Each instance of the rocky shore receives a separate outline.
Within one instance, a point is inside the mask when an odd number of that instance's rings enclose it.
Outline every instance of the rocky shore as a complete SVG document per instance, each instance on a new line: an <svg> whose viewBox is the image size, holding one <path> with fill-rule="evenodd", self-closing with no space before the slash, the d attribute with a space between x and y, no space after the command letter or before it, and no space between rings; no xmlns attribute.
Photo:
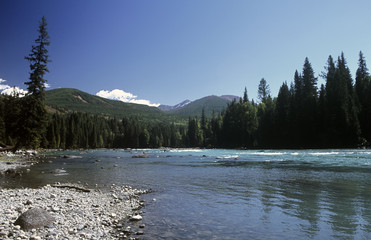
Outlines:
<svg viewBox="0 0 371 240"><path fill-rule="evenodd" d="M14 153L7 151L0 151L0 174L9 173L13 174L15 173L17 168L24 167L28 167L36 163L40 157L36 151L30 150L20 150L15 153Z"/></svg>
<svg viewBox="0 0 371 240"><path fill-rule="evenodd" d="M82 187L74 185L48 185L38 189L0 189L0 239L31 239L35 240L40 239L136 239L144 233L141 230L145 225L140 223L141 218L139 210L145 203L139 199L139 196L148 191L134 189L128 186L111 186L110 190L104 191L93 189L86 189ZM42 227L29 229L15 224L19 216L31 209L41 209L50 215L48 225Z"/></svg>

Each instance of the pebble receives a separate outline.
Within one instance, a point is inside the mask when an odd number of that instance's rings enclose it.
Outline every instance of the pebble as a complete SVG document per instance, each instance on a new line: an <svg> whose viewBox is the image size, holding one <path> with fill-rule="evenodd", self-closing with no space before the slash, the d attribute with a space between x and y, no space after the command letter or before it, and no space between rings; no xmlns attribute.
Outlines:
<svg viewBox="0 0 371 240"><path fill-rule="evenodd" d="M136 231L136 235L143 235L145 233L142 231L138 231L137 233Z"/></svg>
<svg viewBox="0 0 371 240"><path fill-rule="evenodd" d="M55 212L59 212L60 210L60 208L56 207L52 207L52 211Z"/></svg>
<svg viewBox="0 0 371 240"><path fill-rule="evenodd" d="M130 220L133 221L138 221L142 220L142 216L138 215L135 215L131 217Z"/></svg>
<svg viewBox="0 0 371 240"><path fill-rule="evenodd" d="M32 236L31 235L30 240L40 240L43 239L39 236Z"/></svg>

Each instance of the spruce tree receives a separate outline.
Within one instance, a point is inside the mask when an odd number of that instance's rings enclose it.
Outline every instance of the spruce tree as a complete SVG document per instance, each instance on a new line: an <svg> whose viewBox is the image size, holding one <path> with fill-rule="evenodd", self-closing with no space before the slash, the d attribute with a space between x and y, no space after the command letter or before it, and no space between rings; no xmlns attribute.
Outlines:
<svg viewBox="0 0 371 240"><path fill-rule="evenodd" d="M371 119L371 101L370 103L371 98L369 94L370 82L370 77L366 63L365 59L362 52L360 51L359 56L358 68L356 72L356 80L355 87L359 113L358 117L359 117L360 124L362 135L368 141L370 141L371 129L370 123Z"/></svg>
<svg viewBox="0 0 371 240"><path fill-rule="evenodd" d="M258 97L261 102L265 102L268 97L269 95L270 97L270 88L268 84L267 83L267 82L263 77L260 81L258 88Z"/></svg>
<svg viewBox="0 0 371 240"><path fill-rule="evenodd" d="M368 76L369 76L368 68L367 68L365 59L362 52L360 52L359 55L358 70L357 68L356 75L356 84L355 86L358 99L359 100L361 105L365 102L367 95L366 90L368 86L369 82Z"/></svg>
<svg viewBox="0 0 371 240"><path fill-rule="evenodd" d="M277 127L275 129L277 143L276 147L285 147L289 146L291 141L290 136L290 128L291 130L290 121L290 105L291 97L290 92L288 86L286 82L284 82L280 88L276 102L275 115L275 123Z"/></svg>
<svg viewBox="0 0 371 240"><path fill-rule="evenodd" d="M21 146L25 147L36 148L40 146L42 139L42 137L46 129L47 119L47 112L44 104L45 96L45 85L46 81L44 78L45 73L49 72L47 67L47 63L50 62L47 49L46 47L50 45L48 32L47 31L47 23L45 17L42 17L38 30L39 36L35 41L35 45L33 46L30 54L24 58L30 62L30 74L29 81L24 83L28 86L28 92L22 100L22 106L23 110L21 115L22 123L20 130L19 138L17 143L17 147Z"/></svg>
<svg viewBox="0 0 371 240"><path fill-rule="evenodd" d="M327 140L327 147L354 147L357 145L360 132L359 124L357 114L357 109L354 102L354 98L353 81L343 53L342 53L335 65L331 57L329 58L328 62L326 78L326 118Z"/></svg>
<svg viewBox="0 0 371 240"><path fill-rule="evenodd" d="M5 135L5 129L4 112L5 106L4 99L4 98L1 94L0 97L0 146L5 143L6 140Z"/></svg>
<svg viewBox="0 0 371 240"><path fill-rule="evenodd" d="M243 102L245 103L249 101L247 92L247 88L245 86L243 98Z"/></svg>

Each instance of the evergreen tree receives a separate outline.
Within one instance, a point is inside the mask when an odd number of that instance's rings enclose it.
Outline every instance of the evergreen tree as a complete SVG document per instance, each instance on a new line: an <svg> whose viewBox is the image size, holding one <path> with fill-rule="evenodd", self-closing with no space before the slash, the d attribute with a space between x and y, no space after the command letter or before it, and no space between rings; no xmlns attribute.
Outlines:
<svg viewBox="0 0 371 240"><path fill-rule="evenodd" d="M5 108L4 98L1 94L0 96L0 144L4 144L6 142L5 131L5 122L4 120Z"/></svg>
<svg viewBox="0 0 371 240"><path fill-rule="evenodd" d="M319 147L327 145L326 144L326 113L327 109L326 104L326 92L324 84L321 84L321 86L319 94L319 112L318 131L319 135L318 144Z"/></svg>
<svg viewBox="0 0 371 240"><path fill-rule="evenodd" d="M276 109L275 120L276 127L275 131L277 134L276 140L278 140L277 143L276 147L285 147L290 146L291 142L290 129L291 128L290 123L290 114L291 96L287 83L285 82L280 88L277 99L276 106L275 111Z"/></svg>
<svg viewBox="0 0 371 240"><path fill-rule="evenodd" d="M350 71L348 67L343 53L342 53L338 61L338 65L336 77L338 76L341 88L340 91L342 101L341 102L342 114L344 118L345 128L343 128L344 144L348 145L348 147L356 146L357 143L359 143L360 131L358 116L358 110L355 104L355 96L353 86L353 82Z"/></svg>
<svg viewBox="0 0 371 240"><path fill-rule="evenodd" d="M353 87L350 71L346 64L343 52L337 62L336 67L331 56L329 56L326 77L326 124L325 124L327 131L327 147L352 147L356 146L360 132L356 108L354 100Z"/></svg>
<svg viewBox="0 0 371 240"><path fill-rule="evenodd" d="M199 124L197 118L189 118L188 125L188 132L189 146L192 147L199 147L202 142L203 142L202 135Z"/></svg>
<svg viewBox="0 0 371 240"><path fill-rule="evenodd" d="M365 59L362 52L360 52L359 55L358 68L356 72L356 81L355 86L358 99L361 105L363 105L365 103L367 96L367 89L369 85L369 74Z"/></svg>
<svg viewBox="0 0 371 240"><path fill-rule="evenodd" d="M44 78L45 73L48 72L47 63L50 62L47 49L45 48L50 45L49 36L46 28L47 24L45 17L43 16L38 29L39 36L35 41L36 45L32 46L31 53L26 58L30 63L30 74L29 81L24 83L28 86L28 92L24 98L22 98L21 131L18 137L17 147L20 146L35 148L39 147L41 143L43 134L46 130L47 118L47 112L44 104L45 96L45 85L46 81Z"/></svg>
<svg viewBox="0 0 371 240"><path fill-rule="evenodd" d="M260 81L258 88L258 98L261 102L265 102L268 97L269 95L270 97L270 88L265 79L263 77Z"/></svg>
<svg viewBox="0 0 371 240"><path fill-rule="evenodd" d="M5 135L6 140L6 144L11 145L13 146L16 142L16 141L19 137L21 121L20 117L21 111L22 111L20 102L21 100L18 95L14 91L14 94L10 96L4 96L5 107L4 110Z"/></svg>
<svg viewBox="0 0 371 240"><path fill-rule="evenodd" d="M258 126L256 139L258 143L258 146L262 148L270 148L274 147L276 141L275 137L273 133L275 132L275 119L274 115L275 107L274 101L269 96L265 102L261 102L257 107Z"/></svg>
<svg viewBox="0 0 371 240"><path fill-rule="evenodd" d="M305 58L305 62L304 63L302 76L303 90L303 95L304 101L309 101L308 104L314 104L317 97L317 79L318 78L314 77L314 72L310 62L309 62L308 58Z"/></svg>
<svg viewBox="0 0 371 240"><path fill-rule="evenodd" d="M302 78L302 84L303 82L301 97L301 107L299 111L300 113L300 120L299 125L302 133L301 138L301 145L304 147L315 147L316 144L318 131L317 126L318 117L317 112L317 79L314 75L313 69L308 59L309 58L305 58L303 69Z"/></svg>
<svg viewBox="0 0 371 240"><path fill-rule="evenodd" d="M243 97L243 103L244 103L249 101L247 92L247 88L245 86Z"/></svg>
<svg viewBox="0 0 371 240"><path fill-rule="evenodd" d="M359 57L358 68L356 72L356 80L355 87L357 100L358 104L357 104L359 111L359 118L362 135L363 138L370 142L371 140L371 124L370 126L371 118L371 97L369 94L369 90L371 86L371 81L367 66L366 67L366 62L362 52L360 52Z"/></svg>
<svg viewBox="0 0 371 240"><path fill-rule="evenodd" d="M298 103L300 99L301 101L303 89L303 80L301 76L296 69L294 76L294 90L295 97Z"/></svg>

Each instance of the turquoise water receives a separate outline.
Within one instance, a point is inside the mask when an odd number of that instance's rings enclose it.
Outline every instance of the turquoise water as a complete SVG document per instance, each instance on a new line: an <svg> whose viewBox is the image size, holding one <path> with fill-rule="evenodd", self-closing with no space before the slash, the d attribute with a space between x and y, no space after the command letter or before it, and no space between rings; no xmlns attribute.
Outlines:
<svg viewBox="0 0 371 240"><path fill-rule="evenodd" d="M123 184L145 189L153 189L152 193L142 196L147 201L144 210L145 235L140 239L371 239L371 150L282 150L278 151L196 150L163 150L143 149L130 152L122 150L64 151L49 154L49 161L35 166L20 179L8 179L1 184L33 187L55 182L77 182L86 183L104 188L112 184ZM132 158L132 155L145 152L150 158ZM56 174L55 169L62 169L67 172ZM62 155L73 155L77 158L63 158Z"/></svg>

